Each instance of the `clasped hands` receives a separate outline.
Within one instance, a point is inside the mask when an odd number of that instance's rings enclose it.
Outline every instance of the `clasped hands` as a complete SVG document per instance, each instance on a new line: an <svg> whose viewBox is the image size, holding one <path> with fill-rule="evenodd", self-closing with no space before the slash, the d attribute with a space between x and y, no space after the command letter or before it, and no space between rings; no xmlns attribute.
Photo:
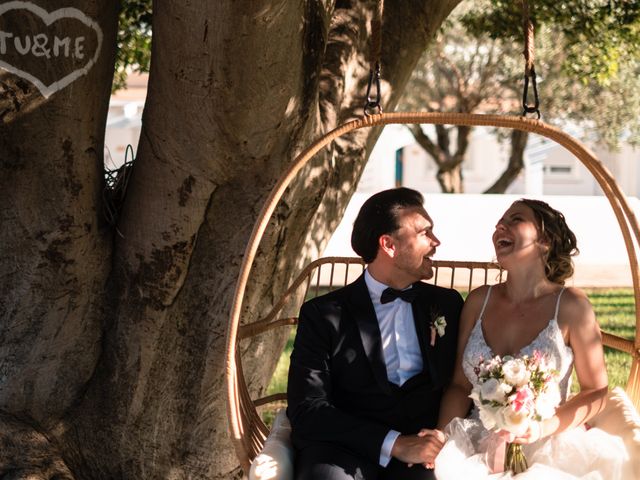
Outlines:
<svg viewBox="0 0 640 480"><path fill-rule="evenodd" d="M417 434L411 435L400 435L394 444L391 452L392 456L406 463L410 466L417 464L422 464L425 468L432 469L435 465L435 459L442 448L446 440L445 434L441 430L421 429ZM503 429L497 433L507 442L512 443L527 444L532 443L540 439L544 436L541 422L534 421L529 423L527 430L521 435L515 435Z"/></svg>
<svg viewBox="0 0 640 480"><path fill-rule="evenodd" d="M400 435L396 440L392 448L391 455L401 461L406 463L410 466L420 464L429 469L434 468L436 457L442 448L446 439L444 434L441 430L421 429L417 434L409 435Z"/></svg>

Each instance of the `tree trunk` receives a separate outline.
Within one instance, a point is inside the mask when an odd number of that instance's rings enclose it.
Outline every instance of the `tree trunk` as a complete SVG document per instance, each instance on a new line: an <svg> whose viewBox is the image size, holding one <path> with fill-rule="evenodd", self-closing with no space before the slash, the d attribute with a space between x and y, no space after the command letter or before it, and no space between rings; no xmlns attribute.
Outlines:
<svg viewBox="0 0 640 480"><path fill-rule="evenodd" d="M69 474L59 453L65 448L53 439L63 417L79 400L93 375L102 346L101 339L106 301L104 288L110 268L112 231L102 221L103 161L104 134L115 55L117 23L117 2L113 0L70 0L64 6L77 8L100 26L94 30L68 12L49 24L45 22L48 16L25 1L0 15L0 30L5 34L2 60L21 73L15 74L0 70L0 222L0 372L0 442L0 476L10 470L12 478L23 478L35 471L67 478ZM63 82L84 68L88 70L65 87ZM40 92L33 82L24 77L28 74L40 81ZM95 55L97 60L93 66L88 63ZM54 46L55 38L62 42Z"/></svg>
<svg viewBox="0 0 640 480"><path fill-rule="evenodd" d="M154 6L152 68L139 148L117 227L119 236L99 222L102 183L102 144L115 32L115 5L83 9L103 27L103 55L89 73L44 103L36 93L27 94L33 112L9 113L2 134L2 200L12 208L2 210L3 263L0 278L5 296L1 305L3 364L2 410L35 419L34 426L53 443L47 451L64 478L231 478L238 473L237 461L228 440L224 372L225 339L229 308L244 249L263 201L292 158L317 135L361 114L367 77L368 25L375 2L253 2L246 0L222 0L214 2L157 2ZM323 247L353 192L380 129L368 129L341 139L305 169L278 207L258 254L245 300L247 319L256 318L274 299L300 267ZM443 2L404 2L386 6L383 36L384 109L392 110L422 51L458 0ZM286 337L285 331L241 344L250 390L263 392ZM10 93L18 97L25 82L11 78ZM22 465L35 465L31 450L22 450ZM19 418L6 417L5 425L24 425ZM0 458L2 470L18 460Z"/></svg>
<svg viewBox="0 0 640 480"><path fill-rule="evenodd" d="M443 193L464 193L464 186L462 172L462 166L461 163L451 168L438 170L436 177Z"/></svg>
<svg viewBox="0 0 640 480"><path fill-rule="evenodd" d="M435 125L437 141L435 144L419 125L410 125L409 129L417 142L435 162L437 167L436 178L440 186L443 193L464 193L464 186L462 170L462 164L465 158L469 143L469 139L471 131L471 127L465 126L457 126L455 129L456 137L456 148L455 152L451 153L451 133L454 130L443 125Z"/></svg>
<svg viewBox="0 0 640 480"><path fill-rule="evenodd" d="M528 140L528 132L524 132L519 130L513 129L511 135L511 151L508 164L505 170L492 186L483 193L498 194L505 193L507 189L524 168L524 153Z"/></svg>

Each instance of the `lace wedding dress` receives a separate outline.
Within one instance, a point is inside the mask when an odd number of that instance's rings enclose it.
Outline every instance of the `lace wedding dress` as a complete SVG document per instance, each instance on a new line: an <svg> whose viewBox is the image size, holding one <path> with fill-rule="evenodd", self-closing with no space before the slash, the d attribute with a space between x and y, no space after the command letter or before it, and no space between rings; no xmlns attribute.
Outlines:
<svg viewBox="0 0 640 480"><path fill-rule="evenodd" d="M527 471L517 475L508 472L492 473L487 466L488 449L496 445L495 434L483 428L475 408L468 419L455 418L445 429L448 439L436 460L435 475L438 480L480 479L551 480L561 479L604 480L624 480L623 467L628 458L624 445L621 439L596 428L575 428L523 447L529 466ZM560 372L560 385L561 397L565 402L569 393L573 366L573 352L565 343L557 322L558 309L562 292L561 290L556 303L555 315L533 341L521 350L518 355L532 355L536 350L547 355L550 366ZM491 292L490 286L478 319L472 331L463 355L463 369L470 382L475 386L477 379L474 369L482 359L488 359L495 356L485 339L482 327L482 317Z"/></svg>

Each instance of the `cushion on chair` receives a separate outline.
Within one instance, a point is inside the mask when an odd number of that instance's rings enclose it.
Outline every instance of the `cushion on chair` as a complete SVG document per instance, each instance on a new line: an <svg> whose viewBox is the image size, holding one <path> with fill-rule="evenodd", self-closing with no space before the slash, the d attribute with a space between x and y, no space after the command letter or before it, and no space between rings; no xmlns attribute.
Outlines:
<svg viewBox="0 0 640 480"><path fill-rule="evenodd" d="M266 440L262 450L252 463L249 474L249 480L293 480L294 450L290 440L291 428L290 423L287 417L285 408L281 408L277 413L270 433Z"/></svg>
<svg viewBox="0 0 640 480"><path fill-rule="evenodd" d="M624 390L619 386L609 392L605 409L589 421L590 425L622 438L630 458L628 469L628 474L623 478L636 478L640 479L640 416Z"/></svg>

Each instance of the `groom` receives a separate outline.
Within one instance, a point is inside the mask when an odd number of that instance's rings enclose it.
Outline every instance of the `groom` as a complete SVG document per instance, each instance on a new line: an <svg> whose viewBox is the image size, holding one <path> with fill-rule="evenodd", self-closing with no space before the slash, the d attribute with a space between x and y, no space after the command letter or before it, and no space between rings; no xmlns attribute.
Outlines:
<svg viewBox="0 0 640 480"><path fill-rule="evenodd" d="M405 479L433 479L433 472L422 465L431 464L442 445L443 434L435 429L443 389L451 378L455 357L462 298L456 291L420 282L433 276L432 257L440 243L433 231L433 223L423 206L423 196L418 192L404 187L378 192L364 203L355 221L351 240L353 248L367 264L364 274L350 285L309 301L302 306L289 371L287 412L292 424L292 438L296 451L296 480Z"/></svg>

